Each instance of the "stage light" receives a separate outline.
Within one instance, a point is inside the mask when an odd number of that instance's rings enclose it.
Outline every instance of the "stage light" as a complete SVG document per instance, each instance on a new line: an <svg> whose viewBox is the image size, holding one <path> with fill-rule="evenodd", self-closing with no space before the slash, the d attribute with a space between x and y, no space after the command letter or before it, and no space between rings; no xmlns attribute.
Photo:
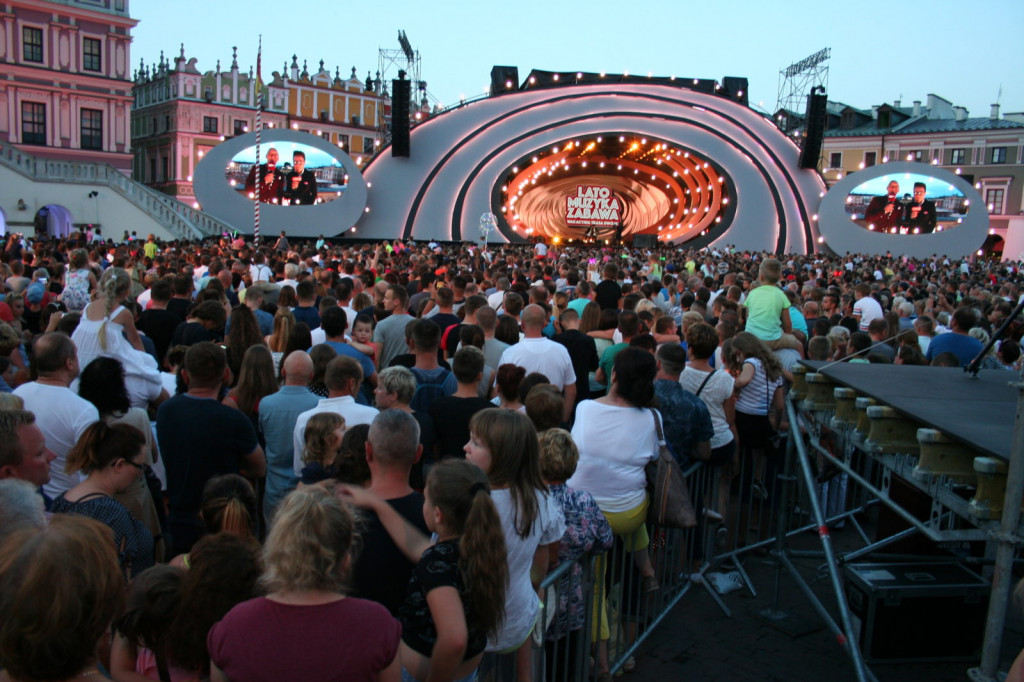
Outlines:
<svg viewBox="0 0 1024 682"><path fill-rule="evenodd" d="M970 202L970 200L965 199L964 201L964 205L967 206L969 206Z"/></svg>
<svg viewBox="0 0 1024 682"><path fill-rule="evenodd" d="M512 168L512 172L514 173L518 173L519 170L517 166L515 166Z"/></svg>
<svg viewBox="0 0 1024 682"><path fill-rule="evenodd" d="M605 162L600 162L598 167L603 169L605 166Z"/></svg>
<svg viewBox="0 0 1024 682"><path fill-rule="evenodd" d="M189 175L186 177L186 181L188 182L192 182L192 177L193 176Z"/></svg>
<svg viewBox="0 0 1024 682"><path fill-rule="evenodd" d="M559 76L558 74L554 74L553 77L553 81L557 82L559 80Z"/></svg>
<svg viewBox="0 0 1024 682"><path fill-rule="evenodd" d="M817 221L818 219L818 214L813 214L811 218L812 221Z"/></svg>
<svg viewBox="0 0 1024 682"><path fill-rule="evenodd" d="M646 137L641 139L641 144L644 145L647 143Z"/></svg>
<svg viewBox="0 0 1024 682"><path fill-rule="evenodd" d="M961 167L960 169L959 167L955 169L955 173L956 175L960 175L961 173Z"/></svg>
<svg viewBox="0 0 1024 682"><path fill-rule="evenodd" d="M200 159L201 158L204 156L204 152L201 150L200 150L197 155Z"/></svg>
<svg viewBox="0 0 1024 682"><path fill-rule="evenodd" d="M365 213L369 213L370 212L370 208L369 207L365 207L364 210Z"/></svg>
<svg viewBox="0 0 1024 682"><path fill-rule="evenodd" d="M819 236L817 240L819 244L820 243L824 243L824 238L823 236Z"/></svg>
<svg viewBox="0 0 1024 682"><path fill-rule="evenodd" d="M728 197L724 197L721 202L723 205L727 205L729 203L729 199Z"/></svg>
<svg viewBox="0 0 1024 682"><path fill-rule="evenodd" d="M531 76L529 79L529 83L533 85L536 81L535 77Z"/></svg>
<svg viewBox="0 0 1024 682"><path fill-rule="evenodd" d="M618 166L617 164L617 170L621 171L623 167L620 163Z"/></svg>
<svg viewBox="0 0 1024 682"><path fill-rule="evenodd" d="M578 79L582 78L582 74L583 75L581 72L577 72L576 77Z"/></svg>
<svg viewBox="0 0 1024 682"><path fill-rule="evenodd" d="M883 163L887 163L889 161L889 157L887 156L883 156L882 161Z"/></svg>
<svg viewBox="0 0 1024 682"><path fill-rule="evenodd" d="M585 168L587 167L587 163L588 162L584 161L581 163L581 167Z"/></svg>
<svg viewBox="0 0 1024 682"><path fill-rule="evenodd" d="M226 139L224 135L220 135L219 138L220 141L224 141Z"/></svg>
<svg viewBox="0 0 1024 682"><path fill-rule="evenodd" d="M603 70L599 75L602 78L604 78L606 74L605 73Z"/></svg>
<svg viewBox="0 0 1024 682"><path fill-rule="evenodd" d="M740 89L737 93L738 98L739 97L743 97L744 92L741 90Z"/></svg>
<svg viewBox="0 0 1024 682"><path fill-rule="evenodd" d="M200 206L198 202L193 202L193 208L197 210L201 207Z"/></svg>
<svg viewBox="0 0 1024 682"><path fill-rule="evenodd" d="M629 72L628 71L624 71L623 74L624 77L628 77L629 76Z"/></svg>
<svg viewBox="0 0 1024 682"><path fill-rule="evenodd" d="M292 126L293 129L297 130L298 128L298 123L293 123Z"/></svg>
<svg viewBox="0 0 1024 682"><path fill-rule="evenodd" d="M698 80L699 79L695 78L693 80L693 85L697 85L698 84Z"/></svg>
<svg viewBox="0 0 1024 682"><path fill-rule="evenodd" d="M532 163L537 163L538 161L538 157L534 156L533 158L532 156Z"/></svg>
<svg viewBox="0 0 1024 682"><path fill-rule="evenodd" d="M506 83L506 87L507 89L511 89L512 87L512 82L511 80L507 80Z"/></svg>

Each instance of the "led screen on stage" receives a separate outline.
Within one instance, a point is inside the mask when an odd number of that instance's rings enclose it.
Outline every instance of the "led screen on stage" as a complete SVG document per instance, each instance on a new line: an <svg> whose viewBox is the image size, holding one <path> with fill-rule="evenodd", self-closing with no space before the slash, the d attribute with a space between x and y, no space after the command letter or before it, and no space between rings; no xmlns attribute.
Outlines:
<svg viewBox="0 0 1024 682"><path fill-rule="evenodd" d="M256 170L256 145L246 148L233 156L225 171L226 179L232 188L249 199L255 198L258 185L260 192L260 201L285 206L322 204L341 197L347 186L348 175L341 163L330 154L306 144L291 142L276 142L261 145L261 160ZM257 182L257 171L262 182Z"/></svg>
<svg viewBox="0 0 1024 682"><path fill-rule="evenodd" d="M858 184L847 196L845 202L846 213L854 223L868 230L888 234L915 235L946 231L960 225L968 212L970 201L962 191L949 182L932 176L919 173L902 172L880 175Z"/></svg>

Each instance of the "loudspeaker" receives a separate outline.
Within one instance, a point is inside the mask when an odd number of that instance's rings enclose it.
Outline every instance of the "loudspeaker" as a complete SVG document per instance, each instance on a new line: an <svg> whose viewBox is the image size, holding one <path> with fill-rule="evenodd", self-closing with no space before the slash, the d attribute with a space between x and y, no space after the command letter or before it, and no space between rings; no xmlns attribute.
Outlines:
<svg viewBox="0 0 1024 682"><path fill-rule="evenodd" d="M827 97L823 92L808 94L807 103L807 115L805 132L799 162L800 167L806 169L816 169L818 165L826 123L826 113Z"/></svg>
<svg viewBox="0 0 1024 682"><path fill-rule="evenodd" d="M410 111L411 81L404 79L392 79L391 141L391 147L392 157L410 157Z"/></svg>
<svg viewBox="0 0 1024 682"><path fill-rule="evenodd" d="M632 244L632 248L638 248L648 249L657 247L657 235L649 234L638 234L633 237Z"/></svg>
<svg viewBox="0 0 1024 682"><path fill-rule="evenodd" d="M513 66L493 66L491 72L491 81L490 92L491 96L495 96L506 93L518 91L519 83L518 68Z"/></svg>
<svg viewBox="0 0 1024 682"><path fill-rule="evenodd" d="M723 78L723 87L727 96L732 100L737 102L745 106L748 104L748 78L728 77Z"/></svg>

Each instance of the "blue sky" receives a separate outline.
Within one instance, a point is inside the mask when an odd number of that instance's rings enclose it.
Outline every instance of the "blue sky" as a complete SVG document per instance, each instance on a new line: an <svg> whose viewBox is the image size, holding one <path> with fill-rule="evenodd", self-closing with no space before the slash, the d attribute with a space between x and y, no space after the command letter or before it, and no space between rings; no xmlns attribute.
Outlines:
<svg viewBox="0 0 1024 682"><path fill-rule="evenodd" d="M774 111L781 69L825 47L831 47L828 97L862 108L899 99L906 105L934 93L969 109L971 116L987 116L1002 86L1002 112L1024 112L1024 43L1019 38L1024 22L1024 3L1019 0L986 0L970 3L935 0L925 3L831 3L794 0L783 3L739 2L696 3L683 0L629 3L525 0L518 3L482 3L448 0L432 2L393 0L379 7L313 0L235 3L188 0L131 0L130 13L140 24L133 30L132 63L157 63L161 49L171 59L184 41L187 57L197 57L200 71L213 70L219 58L224 71L231 66L231 46L238 46L240 68L255 67L258 33L263 35L263 71L266 78L295 54L313 70L322 58L332 74L337 66L345 78L354 65L361 80L378 69L378 48L398 49L397 31L402 28L422 57L422 74L433 102L449 103L482 93L494 64L518 66L521 78L532 69L688 76L719 79L725 75L748 77L751 103ZM386 77L397 77L395 66Z"/></svg>

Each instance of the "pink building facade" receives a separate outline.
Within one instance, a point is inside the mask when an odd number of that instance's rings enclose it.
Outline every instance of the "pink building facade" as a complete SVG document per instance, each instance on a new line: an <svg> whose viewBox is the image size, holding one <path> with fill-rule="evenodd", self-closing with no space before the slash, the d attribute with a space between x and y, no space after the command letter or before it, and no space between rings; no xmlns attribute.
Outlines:
<svg viewBox="0 0 1024 682"><path fill-rule="evenodd" d="M59 2L40 0L10 0L0 11L0 63L7 77L0 81L0 138L38 158L107 163L127 174L132 172L130 128L132 89L130 58L131 29L138 23L128 15L128 0L66 0Z"/></svg>

